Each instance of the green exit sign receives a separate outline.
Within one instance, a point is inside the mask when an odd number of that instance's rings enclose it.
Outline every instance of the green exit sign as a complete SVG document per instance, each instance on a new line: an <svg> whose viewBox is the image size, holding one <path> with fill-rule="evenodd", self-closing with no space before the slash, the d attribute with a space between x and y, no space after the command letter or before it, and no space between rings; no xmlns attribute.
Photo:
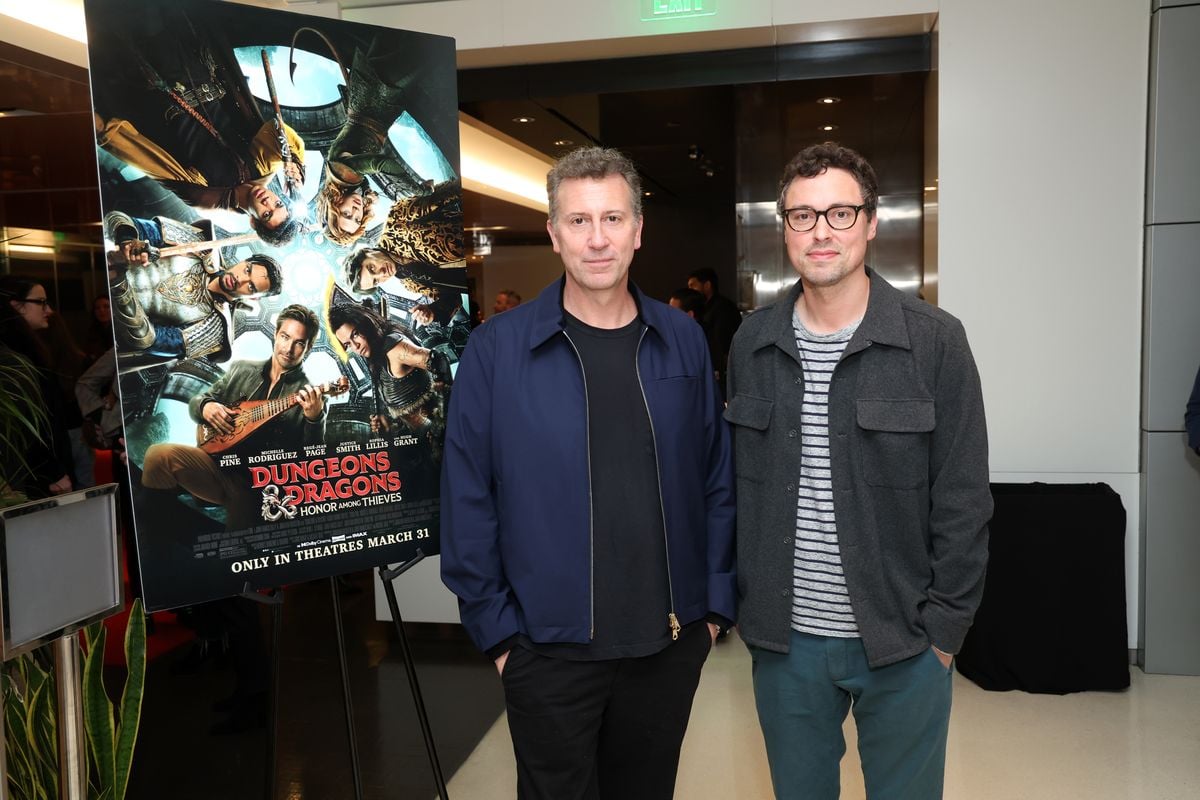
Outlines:
<svg viewBox="0 0 1200 800"><path fill-rule="evenodd" d="M642 21L649 21L665 19L674 19L714 15L716 11L716 0L641 0Z"/></svg>

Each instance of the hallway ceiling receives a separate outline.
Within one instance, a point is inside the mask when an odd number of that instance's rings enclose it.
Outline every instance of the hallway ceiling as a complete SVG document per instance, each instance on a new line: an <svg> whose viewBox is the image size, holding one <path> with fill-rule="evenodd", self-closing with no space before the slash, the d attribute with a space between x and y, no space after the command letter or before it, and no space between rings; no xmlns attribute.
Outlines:
<svg viewBox="0 0 1200 800"><path fill-rule="evenodd" d="M773 201L779 173L790 156L807 144L832 139L864 152L875 165L881 180L881 194L896 186L920 186L925 74L905 74L794 81L773 83L465 102L462 111L554 158L578 146L597 144L618 148L635 160L648 190L655 193L644 201L649 210L658 202L719 203ZM506 226L496 239L545 238L545 215L485 198L467 198L468 226ZM763 161L772 165L768 173L755 174L753 165L737 165L737 137L756 139L764 126L788 132L781 154ZM825 106L817 101L824 97L838 97L840 102ZM837 125L834 131L821 130L824 125Z"/></svg>

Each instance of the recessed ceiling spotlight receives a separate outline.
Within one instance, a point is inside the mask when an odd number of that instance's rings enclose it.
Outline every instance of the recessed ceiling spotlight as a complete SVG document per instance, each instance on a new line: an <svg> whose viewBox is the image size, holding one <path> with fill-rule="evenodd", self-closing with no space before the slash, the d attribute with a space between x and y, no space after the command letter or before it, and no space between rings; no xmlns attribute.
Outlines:
<svg viewBox="0 0 1200 800"><path fill-rule="evenodd" d="M561 147L565 147L574 144L573 140L567 139L558 139L553 142L554 146Z"/></svg>
<svg viewBox="0 0 1200 800"><path fill-rule="evenodd" d="M824 104L828 105L835 104L841 102L840 98L831 96L819 98L817 101L820 104Z"/></svg>
<svg viewBox="0 0 1200 800"><path fill-rule="evenodd" d="M515 117L512 121L523 124L527 123L531 123L536 121L534 117L521 116Z"/></svg>
<svg viewBox="0 0 1200 800"><path fill-rule="evenodd" d="M819 126L818 130L825 132L830 132L838 129L838 125L828 124L826 125Z"/></svg>
<svg viewBox="0 0 1200 800"><path fill-rule="evenodd" d="M643 191L643 196L648 198L653 196L653 192L651 191Z"/></svg>
<svg viewBox="0 0 1200 800"><path fill-rule="evenodd" d="M701 158L702 153L698 145L693 144L688 146L688 158L692 160L697 160Z"/></svg>
<svg viewBox="0 0 1200 800"><path fill-rule="evenodd" d="M934 186L926 186L925 185L924 190L929 192L936 191L938 187Z"/></svg>

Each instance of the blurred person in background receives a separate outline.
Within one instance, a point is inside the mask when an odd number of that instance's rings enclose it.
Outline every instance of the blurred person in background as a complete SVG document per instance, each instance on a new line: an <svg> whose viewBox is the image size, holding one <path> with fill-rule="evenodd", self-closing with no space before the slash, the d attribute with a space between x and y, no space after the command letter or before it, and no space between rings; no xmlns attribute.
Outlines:
<svg viewBox="0 0 1200 800"><path fill-rule="evenodd" d="M515 308L520 305L522 298L515 290L510 289L506 289L498 292L493 308L493 314L496 315Z"/></svg>
<svg viewBox="0 0 1200 800"><path fill-rule="evenodd" d="M48 329L52 311L44 286L30 279L11 276L0 277L0 344L10 352L4 354L7 363L16 362L13 354L33 366L35 379L28 387L29 392L36 393L35 404L45 410L46 417L37 421L38 437L30 442L23 455L25 469L20 469L21 454L4 454L5 478L12 486L32 498L61 494L73 490L72 474L74 465L70 441L64 421L67 415L67 405L60 388L51 371L50 358L46 347L34 333Z"/></svg>
<svg viewBox="0 0 1200 800"><path fill-rule="evenodd" d="M714 368L723 397L725 397L727 364L732 340L741 323L741 316L735 303L727 297L719 293L719 283L717 273L710 268L701 268L690 273L687 284L689 288L701 293L705 299L703 312L698 317L705 331Z"/></svg>
<svg viewBox="0 0 1200 800"><path fill-rule="evenodd" d="M77 379L93 361L78 344L74 335L64 316L60 312L48 315L47 327L36 332L35 337L45 346L48 357L47 365L51 377L56 383L64 405L62 421L69 437L74 467L70 476L75 489L93 487L94 452L84 438L82 427L83 419L73 398Z"/></svg>
<svg viewBox="0 0 1200 800"><path fill-rule="evenodd" d="M669 305L682 311L700 324L700 319L705 303L704 295L693 289L684 287L673 291L669 299Z"/></svg>
<svg viewBox="0 0 1200 800"><path fill-rule="evenodd" d="M83 339L81 347L86 357L85 368L89 367L102 355L107 351L113 348L114 338L110 300L106 293L96 297L92 305L91 319Z"/></svg>

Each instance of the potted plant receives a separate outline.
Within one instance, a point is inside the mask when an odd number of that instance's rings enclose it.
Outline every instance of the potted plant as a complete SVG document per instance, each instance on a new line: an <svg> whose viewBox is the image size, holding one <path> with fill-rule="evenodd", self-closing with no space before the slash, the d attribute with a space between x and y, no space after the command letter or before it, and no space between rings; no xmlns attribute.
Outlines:
<svg viewBox="0 0 1200 800"><path fill-rule="evenodd" d="M119 704L114 706L104 686L104 658L106 630L102 623L94 623L83 632L85 647L83 666L83 703L89 774L88 800L124 800L139 728L145 676L146 650L146 628L140 598L131 606L124 644L127 672ZM35 653L21 655L6 666L3 676L7 781L11 800L52 800L58 796L59 774L55 675Z"/></svg>
<svg viewBox="0 0 1200 800"><path fill-rule="evenodd" d="M124 643L127 672L119 704L115 708L104 687L105 626L98 621L82 632L83 662L83 705L89 779L88 800L124 800L139 726L144 686L146 655L146 626L140 598L131 606ZM57 797L60 771L57 738L57 693L54 674L43 651L34 651L8 661L0 675L5 731L6 762L9 796L14 800L51 800ZM0 462L6 468L0 472L0 507L27 501L19 489L21 475L28 470L24 456L27 446L37 438L46 413L32 398L36 396L36 378L28 361L0 346Z"/></svg>

